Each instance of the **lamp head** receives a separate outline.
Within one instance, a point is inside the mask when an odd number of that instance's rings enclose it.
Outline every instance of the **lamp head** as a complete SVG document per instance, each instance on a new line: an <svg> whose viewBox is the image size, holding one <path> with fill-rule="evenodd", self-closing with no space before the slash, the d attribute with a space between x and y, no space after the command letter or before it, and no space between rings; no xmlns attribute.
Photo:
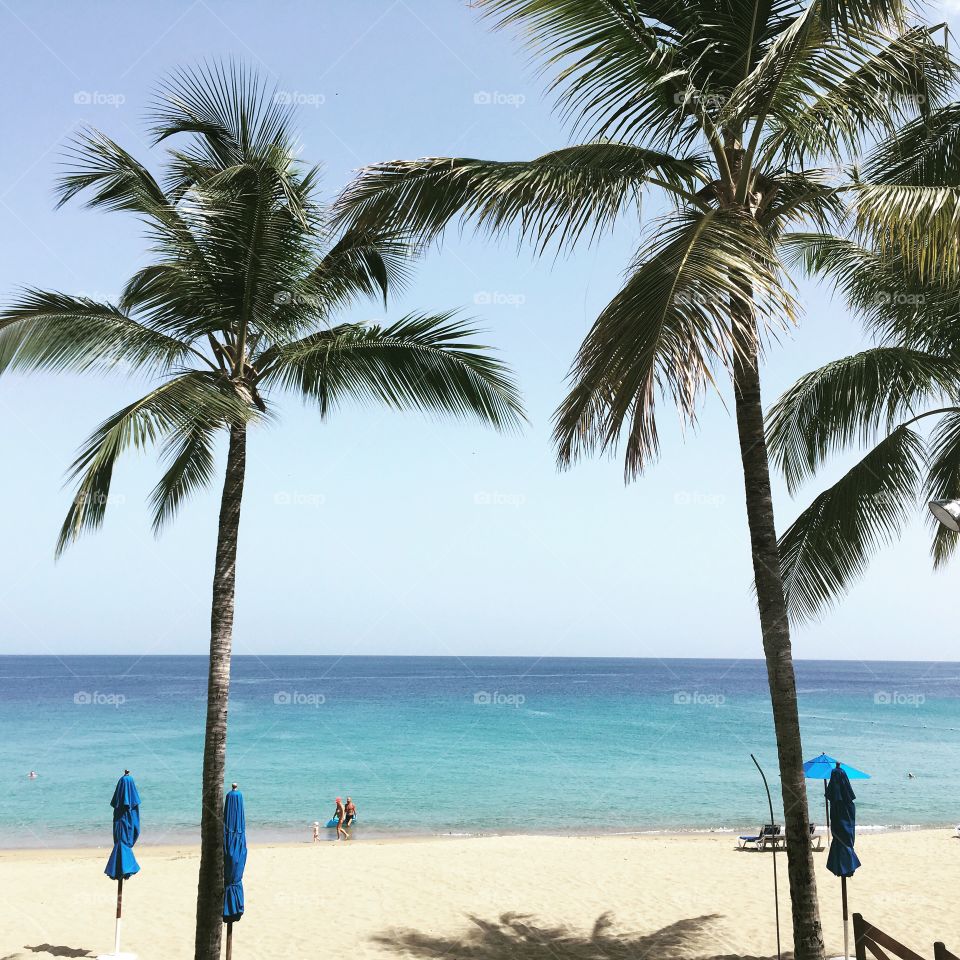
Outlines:
<svg viewBox="0 0 960 960"><path fill-rule="evenodd" d="M960 533L960 500L953 499L951 500L939 500L931 501L928 506L931 512L941 525L954 532Z"/></svg>

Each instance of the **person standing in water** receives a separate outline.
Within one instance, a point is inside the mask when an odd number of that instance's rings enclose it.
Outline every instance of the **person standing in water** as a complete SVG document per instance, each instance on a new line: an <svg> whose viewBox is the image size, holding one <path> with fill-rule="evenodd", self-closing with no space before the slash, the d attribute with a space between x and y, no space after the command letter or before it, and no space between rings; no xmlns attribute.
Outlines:
<svg viewBox="0 0 960 960"><path fill-rule="evenodd" d="M345 815L344 822L344 826L348 828L352 826L356 818L356 808L350 796L346 797L346 803L344 809Z"/></svg>
<svg viewBox="0 0 960 960"><path fill-rule="evenodd" d="M319 821L314 821L312 831L312 842L316 843L320 842L320 826Z"/></svg>
<svg viewBox="0 0 960 960"><path fill-rule="evenodd" d="M334 818L336 822L337 839L339 840L345 837L349 838L349 835L344 828L345 811L341 797L335 797L335 809Z"/></svg>

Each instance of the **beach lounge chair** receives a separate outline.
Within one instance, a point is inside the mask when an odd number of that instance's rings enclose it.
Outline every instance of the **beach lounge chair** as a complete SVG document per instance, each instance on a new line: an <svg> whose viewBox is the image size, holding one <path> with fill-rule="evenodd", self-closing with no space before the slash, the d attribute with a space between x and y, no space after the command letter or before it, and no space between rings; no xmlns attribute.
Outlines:
<svg viewBox="0 0 960 960"><path fill-rule="evenodd" d="M822 850L822 836L816 833L816 824L811 823L809 828L810 832L810 836L811 848L814 850Z"/></svg>
<svg viewBox="0 0 960 960"><path fill-rule="evenodd" d="M764 824L757 835L741 836L738 839L738 849L754 849L758 850L763 849L771 844L775 845L779 837L781 828L777 825L771 824Z"/></svg>

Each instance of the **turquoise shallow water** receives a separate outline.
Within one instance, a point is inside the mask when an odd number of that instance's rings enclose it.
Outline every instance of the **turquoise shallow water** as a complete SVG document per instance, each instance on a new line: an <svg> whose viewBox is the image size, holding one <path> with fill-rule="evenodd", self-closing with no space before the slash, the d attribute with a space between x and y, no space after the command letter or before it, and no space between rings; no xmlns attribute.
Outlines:
<svg viewBox="0 0 960 960"><path fill-rule="evenodd" d="M357 837L399 833L575 832L742 829L767 819L765 794L749 753L756 753L776 790L776 759L763 663L759 661L388 657L236 657L234 664L227 779L241 781L251 832L262 837L307 837L312 820L326 821L336 794L353 796L361 813ZM143 842L167 842L197 835L206 663L200 657L0 657L0 845L99 844L109 840L109 797L123 767L132 769L142 795ZM829 752L875 775L858 787L859 821L864 828L951 824L960 820L960 665L939 663L798 662L805 755ZM822 823L822 783L810 783L812 816Z"/></svg>

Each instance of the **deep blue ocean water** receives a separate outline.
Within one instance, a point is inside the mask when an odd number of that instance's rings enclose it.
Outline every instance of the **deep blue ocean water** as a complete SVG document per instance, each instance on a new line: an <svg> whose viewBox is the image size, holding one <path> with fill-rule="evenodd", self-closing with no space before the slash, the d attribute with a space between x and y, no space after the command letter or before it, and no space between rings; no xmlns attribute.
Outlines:
<svg viewBox="0 0 960 960"><path fill-rule="evenodd" d="M755 752L776 791L779 777L762 661L444 657L236 657L233 670L227 779L241 782L251 832L262 837L308 838L311 821L328 819L334 795L352 795L361 813L357 837L397 833L442 834L551 831L581 833L645 830L741 830L767 820L765 794L750 755ZM132 769L142 796L143 842L167 842L197 836L207 663L203 657L6 657L0 657L0 846L107 843L110 839L110 795L124 767ZM859 822L866 827L952 824L960 820L960 665L940 663L805 662L797 663L805 754L830 753L873 774L873 780L857 785ZM810 782L811 814L822 824L822 781Z"/></svg>

